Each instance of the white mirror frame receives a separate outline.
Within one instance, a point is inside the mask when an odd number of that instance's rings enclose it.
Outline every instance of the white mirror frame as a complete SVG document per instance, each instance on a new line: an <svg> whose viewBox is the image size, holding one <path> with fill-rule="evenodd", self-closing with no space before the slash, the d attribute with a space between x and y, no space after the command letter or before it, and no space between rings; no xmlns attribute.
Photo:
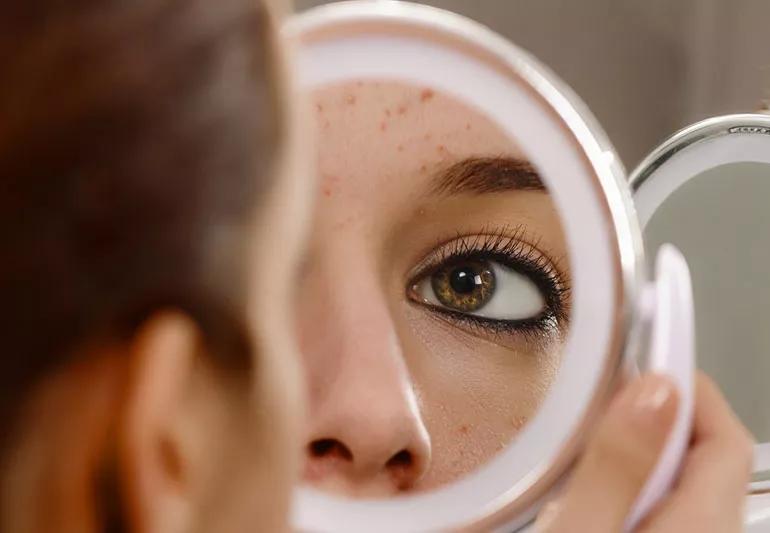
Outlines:
<svg viewBox="0 0 770 533"><path fill-rule="evenodd" d="M538 505L572 462L586 428L604 403L618 373L624 369L623 350L629 355L638 344L639 328L635 306L642 278L641 236L633 212L623 170L617 156L587 110L563 84L533 58L490 30L458 15L426 6L394 1L354 1L327 5L295 16L285 29L285 37L298 41L299 81L304 91L343 81L362 79L393 79L424 86L449 94L487 115L520 146L541 174L563 218L573 280L573 315L560 372L540 410L508 447L487 464L457 482L431 492L380 500L347 500L304 487L298 490L293 517L294 526L301 531L372 532L453 530L464 526L488 530L504 525L508 531L530 521Z"/></svg>
<svg viewBox="0 0 770 533"><path fill-rule="evenodd" d="M762 114L736 114L710 118L689 126L673 135L643 160L630 176L630 183L640 224L644 228L661 205L677 190L690 180L709 170L726 164L742 162L770 163L770 116ZM755 448L755 458L754 471L758 477L750 488L751 493L770 492L770 443L758 443ZM768 411L770 417L770 405Z"/></svg>

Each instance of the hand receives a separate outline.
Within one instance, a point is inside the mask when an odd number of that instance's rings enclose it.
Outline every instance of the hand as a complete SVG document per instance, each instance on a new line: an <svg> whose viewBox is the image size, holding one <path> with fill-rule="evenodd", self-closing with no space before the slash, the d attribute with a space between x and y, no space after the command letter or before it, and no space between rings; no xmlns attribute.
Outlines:
<svg viewBox="0 0 770 533"><path fill-rule="evenodd" d="M675 387L666 377L655 375L645 375L626 386L615 399L590 440L562 497L544 508L536 522L535 531L548 533L577 532L604 533L619 532L637 496L657 462L675 418L678 400ZM641 533L737 533L743 530L743 505L752 465L753 439L736 417L713 382L703 374L698 374L696 384L692 440L677 484L640 525L637 531Z"/></svg>

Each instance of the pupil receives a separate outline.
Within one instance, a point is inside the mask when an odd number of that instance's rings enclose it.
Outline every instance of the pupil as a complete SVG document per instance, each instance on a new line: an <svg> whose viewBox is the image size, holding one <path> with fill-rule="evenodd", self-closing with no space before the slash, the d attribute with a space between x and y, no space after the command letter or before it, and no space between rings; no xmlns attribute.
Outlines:
<svg viewBox="0 0 770 533"><path fill-rule="evenodd" d="M477 286L475 278L477 273L472 269L468 267L455 268L451 273L449 281L452 289L459 294L466 294L471 293L475 290Z"/></svg>

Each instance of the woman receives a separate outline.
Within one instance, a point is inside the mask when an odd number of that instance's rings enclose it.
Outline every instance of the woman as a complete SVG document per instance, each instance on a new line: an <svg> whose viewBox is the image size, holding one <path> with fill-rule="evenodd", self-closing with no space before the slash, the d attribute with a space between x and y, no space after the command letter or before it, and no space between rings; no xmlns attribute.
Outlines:
<svg viewBox="0 0 770 533"><path fill-rule="evenodd" d="M53 1L33 0L6 7L0 22L0 207L0 294L2 298L2 439L0 481L0 529L4 532L74 532L285 531L289 493L298 449L298 391L288 304L307 210L301 172L290 172L285 164L297 148L279 89L269 21L259 3L251 1L84 0L63 6ZM659 450L676 399L666 381L652 377L626 389L600 427L554 524L579 525L561 530L613 531ZM695 519L710 519L709 509L692 509L693 501L710 505L718 495L722 522L704 521L699 531L736 531L744 465L714 458L745 458L743 432L713 388L701 386L690 480L674 493L651 524L667 522L665 532L681 531ZM596 510L591 527L580 521L583 503ZM637 424L633 413L643 413L646 424Z"/></svg>

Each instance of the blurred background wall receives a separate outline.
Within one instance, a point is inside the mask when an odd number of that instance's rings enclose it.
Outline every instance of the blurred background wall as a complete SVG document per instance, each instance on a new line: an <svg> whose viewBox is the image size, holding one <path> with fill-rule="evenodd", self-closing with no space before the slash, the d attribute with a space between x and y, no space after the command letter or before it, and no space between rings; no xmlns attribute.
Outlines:
<svg viewBox="0 0 770 533"><path fill-rule="evenodd" d="M764 98L770 97L770 41L767 30L770 19L770 0L428 0L421 2L461 13L485 24L531 52L549 66L583 98L606 130L630 171L654 146L674 131L697 120L718 114L756 110ZM295 0L299 10L327 2L321 0Z"/></svg>

